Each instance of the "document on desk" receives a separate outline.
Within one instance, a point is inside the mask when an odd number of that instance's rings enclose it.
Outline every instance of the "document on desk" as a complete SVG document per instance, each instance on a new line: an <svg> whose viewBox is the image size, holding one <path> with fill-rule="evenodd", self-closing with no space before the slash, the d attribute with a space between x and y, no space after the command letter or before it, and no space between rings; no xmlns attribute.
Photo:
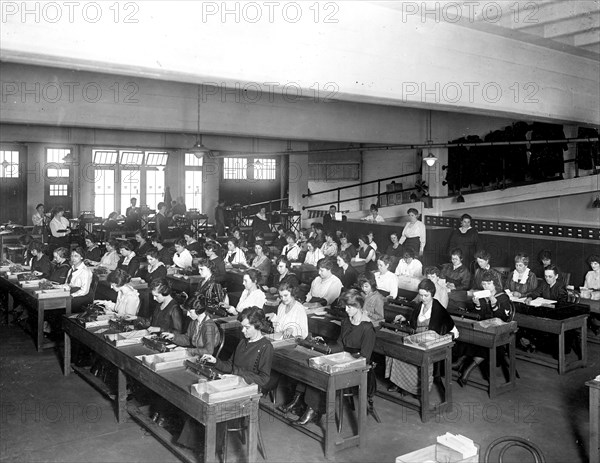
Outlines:
<svg viewBox="0 0 600 463"><path fill-rule="evenodd" d="M526 297L520 297L510 296L510 300L513 302L525 303Z"/></svg>
<svg viewBox="0 0 600 463"><path fill-rule="evenodd" d="M553 300L545 299L541 297L539 297L535 299L531 301L530 301L529 305L532 306L536 307L540 307L544 305L552 305L557 303L557 301Z"/></svg>

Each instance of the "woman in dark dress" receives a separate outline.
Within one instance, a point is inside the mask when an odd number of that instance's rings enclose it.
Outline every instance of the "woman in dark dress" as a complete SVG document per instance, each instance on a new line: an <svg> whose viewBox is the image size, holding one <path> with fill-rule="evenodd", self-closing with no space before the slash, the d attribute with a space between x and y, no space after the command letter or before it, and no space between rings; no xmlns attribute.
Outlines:
<svg viewBox="0 0 600 463"><path fill-rule="evenodd" d="M148 263L146 269L140 271L141 276L149 285L153 280L166 278L167 274L167 270L163 262L158 259L158 250L153 248L149 250L146 254L146 259Z"/></svg>
<svg viewBox="0 0 600 463"><path fill-rule="evenodd" d="M86 250L85 251L85 261L98 262L102 259L102 251L98 246L96 242L97 241L95 236L91 234L88 234L85 239Z"/></svg>
<svg viewBox="0 0 600 463"><path fill-rule="evenodd" d="M132 278L137 276L139 270L140 264L135 252L132 249L131 243L125 242L120 244L119 251L122 257L121 261L119 263L117 267L127 272Z"/></svg>
<svg viewBox="0 0 600 463"><path fill-rule="evenodd" d="M150 285L151 294L154 300L157 304L149 321L149 331L170 332L168 333L180 334L183 329L183 318L180 306L171 296L171 288L169 282L164 278L159 278L152 281Z"/></svg>
<svg viewBox="0 0 600 463"><path fill-rule="evenodd" d="M215 265L214 262L207 259L201 258L198 263L198 267L199 273L202 279L200 282L194 295L196 297L203 301L205 307L209 309L218 307L221 303L225 302L227 295L220 283L217 282L214 276Z"/></svg>
<svg viewBox="0 0 600 463"><path fill-rule="evenodd" d="M357 251L355 245L350 242L348 234L346 232L342 232L339 237L340 243L339 250L341 251L345 251L349 253L351 258L353 258L357 255Z"/></svg>
<svg viewBox="0 0 600 463"><path fill-rule="evenodd" d="M470 267L475 258L474 256L478 249L479 241L478 233L477 229L471 227L471 223L472 217L468 214L463 214L461 217L461 226L453 231L450 237L448 248L448 253L452 252L455 248L461 249L463 256L463 260L467 268L471 268Z"/></svg>
<svg viewBox="0 0 600 463"><path fill-rule="evenodd" d="M397 232L392 232L390 235L390 239L391 243L387 247L385 254L392 257L392 261L389 268L395 269L399 261L403 255L403 247L399 241L399 237Z"/></svg>
<svg viewBox="0 0 600 463"><path fill-rule="evenodd" d="M220 252L220 248L215 243L211 242L207 242L204 247L205 252L209 261L213 263L214 267L212 271L214 278L215 282L219 283L223 283L227 277L225 263L221 256L218 255L218 252Z"/></svg>
<svg viewBox="0 0 600 463"><path fill-rule="evenodd" d="M69 262L70 258L70 254L67 248L61 247L54 250L53 257L53 269L51 274L48 280L61 284L65 284L70 268Z"/></svg>
<svg viewBox="0 0 600 463"><path fill-rule="evenodd" d="M37 272L38 275L43 278L47 278L51 275L52 271L52 266L50 260L47 255L44 254L43 249L43 244L38 241L32 241L29 246L29 254L32 256L29 262L30 267L32 272Z"/></svg>
<svg viewBox="0 0 600 463"><path fill-rule="evenodd" d="M365 272L371 272L377 270L376 252L369 244L367 236L361 235L358 240L359 247L357 257L355 260L362 260L366 262Z"/></svg>
<svg viewBox="0 0 600 463"><path fill-rule="evenodd" d="M361 356L366 359L366 363L370 365L371 357L375 343L376 333L371 320L364 309L364 299L357 290L353 289L344 293L340 299L345 306L348 317L342 320L340 336L339 335L337 350L347 352L357 357ZM295 395L291 402L280 409L285 412L289 411L296 407L304 394L304 400L307 407L301 418L291 424L303 427L312 421L318 421L324 411L325 401L325 393L300 382L297 386Z"/></svg>

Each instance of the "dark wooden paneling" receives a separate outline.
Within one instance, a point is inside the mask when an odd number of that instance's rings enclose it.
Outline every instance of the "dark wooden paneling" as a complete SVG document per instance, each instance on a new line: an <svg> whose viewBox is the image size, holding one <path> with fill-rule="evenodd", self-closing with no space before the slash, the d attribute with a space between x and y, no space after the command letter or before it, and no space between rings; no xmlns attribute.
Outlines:
<svg viewBox="0 0 600 463"><path fill-rule="evenodd" d="M23 150L20 150L19 161L19 178L0 178L0 223L4 223L10 221L24 225L29 225L27 217L27 174L27 159Z"/></svg>

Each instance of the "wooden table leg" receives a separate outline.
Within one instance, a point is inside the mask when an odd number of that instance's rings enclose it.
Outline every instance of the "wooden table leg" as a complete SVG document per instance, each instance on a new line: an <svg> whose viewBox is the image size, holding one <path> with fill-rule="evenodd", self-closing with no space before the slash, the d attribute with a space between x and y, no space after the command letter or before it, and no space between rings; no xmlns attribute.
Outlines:
<svg viewBox="0 0 600 463"><path fill-rule="evenodd" d="M452 403L452 350L448 348L446 352L445 365L445 375L444 382L445 384L444 399L449 409L451 409Z"/></svg>
<svg viewBox="0 0 600 463"><path fill-rule="evenodd" d="M368 370L361 374L361 380L359 388L358 403L359 408L358 419L357 431L359 436L359 447L363 447L366 443L366 429L367 411L366 413L367 405L367 382Z"/></svg>
<svg viewBox="0 0 600 463"><path fill-rule="evenodd" d="M496 348L497 347L493 346L489 348L489 389L488 394L491 399L495 398L497 390L497 378L496 373L497 353Z"/></svg>
<svg viewBox="0 0 600 463"><path fill-rule="evenodd" d="M247 451L247 459L248 463L254 463L257 459L257 447L258 417L258 409L256 405L256 408L252 402L251 404L252 410L249 415L245 417L248 423L247 428L248 428ZM263 453L265 450L263 448Z"/></svg>
<svg viewBox="0 0 600 463"><path fill-rule="evenodd" d="M71 337L65 331L64 336L64 370L63 372L64 376L69 376L71 372Z"/></svg>
<svg viewBox="0 0 600 463"><path fill-rule="evenodd" d="M38 301L37 304L37 351L38 353L43 351L44 337L43 327L44 319L44 304L42 301Z"/></svg>
<svg viewBox="0 0 600 463"><path fill-rule="evenodd" d="M559 341L558 364L558 369L559 375L565 374L565 363L566 359L565 354L565 336L564 323L561 327L561 331L558 336L559 336Z"/></svg>
<svg viewBox="0 0 600 463"><path fill-rule="evenodd" d="M204 461L208 463L209 462L217 462L216 449L217 429L217 425L215 413L215 409L209 410L209 414L205 425L204 448Z"/></svg>
<svg viewBox="0 0 600 463"><path fill-rule="evenodd" d="M127 411L127 381L126 376L122 370L117 369L117 394L115 398L116 402L117 421L120 423L124 423L126 421Z"/></svg>
<svg viewBox="0 0 600 463"><path fill-rule="evenodd" d="M591 462L600 460L600 434L599 417L600 395L600 389L593 387L589 387L589 418L590 422L589 427L589 461Z"/></svg>
<svg viewBox="0 0 600 463"><path fill-rule="evenodd" d="M423 359L424 359L420 367L421 387L420 393L421 405L421 416L422 422L428 421L427 417L429 410L429 396L430 392L429 387L429 369L430 361L428 356L424 356Z"/></svg>
<svg viewBox="0 0 600 463"><path fill-rule="evenodd" d="M337 431L335 423L335 410L336 388L334 381L333 376L329 376L328 385L326 393L326 403L325 426L325 457L328 459L334 456L335 452L335 438Z"/></svg>

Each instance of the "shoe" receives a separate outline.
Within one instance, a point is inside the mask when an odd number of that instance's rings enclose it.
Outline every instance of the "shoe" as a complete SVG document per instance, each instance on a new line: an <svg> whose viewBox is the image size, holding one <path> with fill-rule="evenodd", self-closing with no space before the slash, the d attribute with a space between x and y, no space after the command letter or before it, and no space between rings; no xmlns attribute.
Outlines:
<svg viewBox="0 0 600 463"><path fill-rule="evenodd" d="M160 416L156 422L159 427L165 428L167 424L166 420L165 418L161 416L161 418Z"/></svg>
<svg viewBox="0 0 600 463"><path fill-rule="evenodd" d="M278 407L278 408L281 412L286 413L290 412L294 409L301 405L301 400L304 394L300 393L295 393L295 394L292 400L288 404Z"/></svg>
<svg viewBox="0 0 600 463"><path fill-rule="evenodd" d="M462 356L458 358L457 361L452 363L452 370L457 371L459 371L462 367L466 359L466 356Z"/></svg>
<svg viewBox="0 0 600 463"><path fill-rule="evenodd" d="M308 407L302 417L297 420L292 422L293 425L298 426L305 426L309 423L315 421L313 422L317 422L320 417L318 412L317 412L313 409L310 407Z"/></svg>
<svg viewBox="0 0 600 463"><path fill-rule="evenodd" d="M394 385L392 385L387 388L388 393L389 392L401 392L401 390L398 386Z"/></svg>
<svg viewBox="0 0 600 463"><path fill-rule="evenodd" d="M160 417L160 416L159 412L155 412L151 417L151 419L153 422L157 422Z"/></svg>

